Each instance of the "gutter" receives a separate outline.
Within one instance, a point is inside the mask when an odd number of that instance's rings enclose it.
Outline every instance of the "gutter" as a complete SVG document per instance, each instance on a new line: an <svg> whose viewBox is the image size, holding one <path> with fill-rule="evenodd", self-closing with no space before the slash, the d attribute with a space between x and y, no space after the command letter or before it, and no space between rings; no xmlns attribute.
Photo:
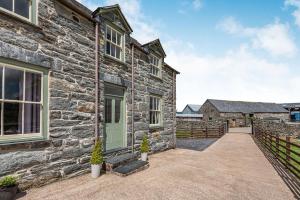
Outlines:
<svg viewBox="0 0 300 200"><path fill-rule="evenodd" d="M132 114L131 118L132 116L132 153L134 153L134 45L132 45L132 61L131 59L132 63L132 75L131 79L132 77L131 84L132 82L131 94L132 102L131 100L132 105L132 109L131 112L132 110L131 116Z"/></svg>
<svg viewBox="0 0 300 200"><path fill-rule="evenodd" d="M96 20L95 25L95 139L98 140L99 136L99 71L100 73L99 64L99 20Z"/></svg>
<svg viewBox="0 0 300 200"><path fill-rule="evenodd" d="M176 82L175 81L176 77L176 73L178 72L174 71L171 73L173 74L173 78L172 83L173 81L173 88L172 86L173 92L173 110L172 108L173 112L173 127L174 143L174 150L176 147L176 141L177 143L176 138L176 87L175 89L176 85L175 86Z"/></svg>

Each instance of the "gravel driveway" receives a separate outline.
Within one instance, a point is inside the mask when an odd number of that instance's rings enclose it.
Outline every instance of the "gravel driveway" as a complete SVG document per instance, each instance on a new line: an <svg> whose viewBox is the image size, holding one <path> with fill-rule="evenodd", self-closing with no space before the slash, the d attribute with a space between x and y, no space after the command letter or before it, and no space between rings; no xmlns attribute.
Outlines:
<svg viewBox="0 0 300 200"><path fill-rule="evenodd" d="M225 135L204 151L197 151L185 149L177 149L155 154L150 157L150 167L146 170L134 174L127 177L121 177L111 174L103 175L96 179L92 179L89 174L67 180L54 183L41 188L32 189L21 199L44 200L98 200L102 199L107 200L191 200L199 199L204 200L215 200L219 199L226 200L240 200L245 199L252 200L286 200L295 199L292 193L278 175L272 166L254 142L249 134L230 133Z"/></svg>
<svg viewBox="0 0 300 200"><path fill-rule="evenodd" d="M216 141L218 140L215 138L206 138L204 139L177 139L176 147L182 149L188 149L193 150L202 151L208 147Z"/></svg>

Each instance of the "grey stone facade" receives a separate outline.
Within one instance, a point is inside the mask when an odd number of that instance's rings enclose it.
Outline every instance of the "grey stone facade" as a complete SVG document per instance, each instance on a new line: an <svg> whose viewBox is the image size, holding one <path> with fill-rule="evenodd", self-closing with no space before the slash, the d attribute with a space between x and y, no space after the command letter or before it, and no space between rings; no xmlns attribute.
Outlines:
<svg viewBox="0 0 300 200"><path fill-rule="evenodd" d="M55 0L40 0L38 6L38 25L34 25L2 12L0 14L0 64L5 66L8 62L18 66L24 66L28 65L47 69L49 73L48 106L49 110L48 121L48 132L44 133L44 138L37 141L25 141L6 143L0 142L0 177L10 174L15 174L19 176L21 189L39 186L61 179L72 177L90 171L89 156L94 143L95 127L95 22L91 19ZM125 34L125 59L123 63L105 56L105 44L103 39L105 23L107 19L103 18L100 25L100 49L99 54L100 86L100 103L99 107L100 137L104 138L104 85L109 83L125 88L126 114L126 129L127 147L117 151L105 153L106 157L131 151L133 145L138 151L141 138L145 133L149 136L152 152L161 151L175 147L175 118L176 76L177 72L169 66L163 64L161 78L157 78L150 75L150 68L147 51L151 51L150 47L134 48L134 63L131 62L132 39L129 34ZM162 100L162 125L154 128L149 127L149 99L151 94L160 95ZM131 80L132 66L134 67L135 95L134 102L131 101ZM132 106L134 110L134 135L132 131ZM80 22L74 21L71 16L75 13ZM84 9L87 13L91 15L90 11Z"/></svg>

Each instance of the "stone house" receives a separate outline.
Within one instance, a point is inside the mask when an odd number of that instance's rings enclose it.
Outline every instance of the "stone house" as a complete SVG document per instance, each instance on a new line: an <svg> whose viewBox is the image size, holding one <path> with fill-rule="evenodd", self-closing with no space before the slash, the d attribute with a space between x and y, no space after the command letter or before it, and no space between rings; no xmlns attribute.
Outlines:
<svg viewBox="0 0 300 200"><path fill-rule="evenodd" d="M159 39L155 40L143 45L130 36L133 31L118 5L99 8L93 12L74 0L34 0L26 1L8 0L0 2L0 96L1 129L0 138L0 177L10 174L15 174L19 176L21 189L38 186L64 178L72 177L89 171L89 156L96 137L102 138L106 160L122 155L138 152L141 139L147 133L151 146L151 152L163 151L175 147L176 79L177 71L163 61L166 54Z"/></svg>
<svg viewBox="0 0 300 200"><path fill-rule="evenodd" d="M239 127L250 126L250 117L255 117L261 119L277 119L285 121L289 120L289 112L279 105L274 103L253 102L237 101L217 100L211 99L207 99L201 108L199 112L203 113L203 119L207 121L211 120L220 119L226 120L230 127Z"/></svg>
<svg viewBox="0 0 300 200"><path fill-rule="evenodd" d="M183 112L177 112L176 115L176 120L179 121L199 121L203 118L203 114L200 113L200 111L201 105L191 104L187 104L183 110L181 111Z"/></svg>

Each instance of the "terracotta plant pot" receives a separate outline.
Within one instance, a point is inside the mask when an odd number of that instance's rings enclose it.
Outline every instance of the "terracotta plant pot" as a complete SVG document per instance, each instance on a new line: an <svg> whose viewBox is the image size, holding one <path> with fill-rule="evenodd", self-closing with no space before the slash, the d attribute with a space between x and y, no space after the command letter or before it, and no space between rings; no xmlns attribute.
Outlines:
<svg viewBox="0 0 300 200"><path fill-rule="evenodd" d="M17 190L17 186L14 186L10 187L0 188L0 199L3 200L15 200L16 198Z"/></svg>
<svg viewBox="0 0 300 200"><path fill-rule="evenodd" d="M102 164L96 165L92 164L91 167L91 174L93 178L96 178L100 176L101 168Z"/></svg>
<svg viewBox="0 0 300 200"><path fill-rule="evenodd" d="M145 153L141 153L141 160L143 161L147 161L147 155L149 154Z"/></svg>

